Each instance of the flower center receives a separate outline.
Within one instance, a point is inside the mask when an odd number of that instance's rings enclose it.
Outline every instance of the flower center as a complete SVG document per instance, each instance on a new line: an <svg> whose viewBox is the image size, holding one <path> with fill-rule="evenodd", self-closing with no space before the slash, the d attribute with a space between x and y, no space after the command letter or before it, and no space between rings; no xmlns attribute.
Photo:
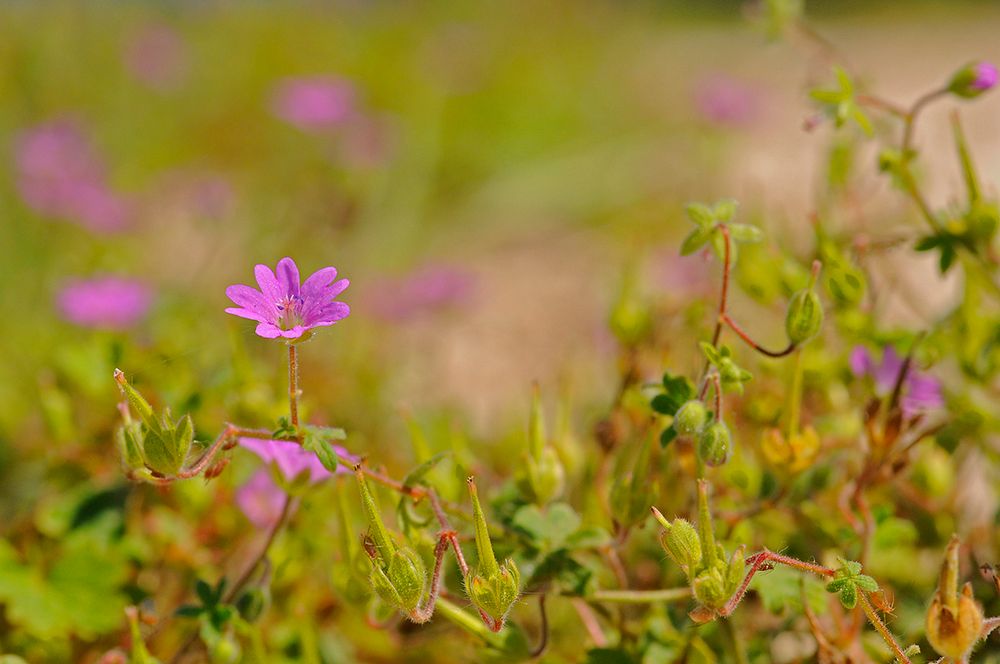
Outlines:
<svg viewBox="0 0 1000 664"><path fill-rule="evenodd" d="M301 307L303 303L303 297L294 295L288 295L275 304L278 311L278 319L277 323L282 330L289 330L302 323L301 312Z"/></svg>

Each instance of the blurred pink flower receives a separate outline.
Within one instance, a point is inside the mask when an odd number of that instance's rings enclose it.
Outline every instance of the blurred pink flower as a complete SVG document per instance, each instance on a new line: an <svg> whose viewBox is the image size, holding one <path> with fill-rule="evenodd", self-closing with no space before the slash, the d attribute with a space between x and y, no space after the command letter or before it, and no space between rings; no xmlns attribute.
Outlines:
<svg viewBox="0 0 1000 664"><path fill-rule="evenodd" d="M332 325L350 314L350 306L334 299L349 286L349 279L334 281L338 271L333 267L323 268L314 273L301 284L298 268L292 258L286 257L277 262L277 275L267 265L257 264L254 271L260 290L241 284L229 286L225 294L238 306L225 309L227 313L257 321L256 334L265 338L297 339L308 335L312 329Z"/></svg>
<svg viewBox="0 0 1000 664"><path fill-rule="evenodd" d="M71 221L97 232L112 232L121 230L128 224L129 206L124 198L110 189L106 181L106 168L76 121L64 119L40 124L21 132L14 140L18 190L25 203L39 214Z"/></svg>
<svg viewBox="0 0 1000 664"><path fill-rule="evenodd" d="M975 76L970 86L975 90L984 91L992 88L998 83L998 68L992 63L987 61L983 61L978 63L974 66Z"/></svg>
<svg viewBox="0 0 1000 664"><path fill-rule="evenodd" d="M279 519L284 506L285 493L274 481L269 471L265 468L261 468L243 485L237 491L235 497L237 505L254 526L261 529L266 529L274 525Z"/></svg>
<svg viewBox="0 0 1000 664"><path fill-rule="evenodd" d="M145 316L151 304L153 297L152 291L145 285L136 281L118 277L102 277L86 280L75 280L63 287L57 296L57 305L60 312L68 321L86 327L106 329L123 329L131 326Z"/></svg>
<svg viewBox="0 0 1000 664"><path fill-rule="evenodd" d="M752 122L758 115L759 96L756 90L740 80L721 74L713 74L700 81L696 87L694 97L696 108L703 118L714 124L729 126L744 126Z"/></svg>
<svg viewBox="0 0 1000 664"><path fill-rule="evenodd" d="M872 377L878 394L887 395L893 390L905 360L898 355L892 346L886 346L880 362L876 362L870 352L863 346L858 345L852 351L848 360L853 374L859 377ZM918 371L911 366L904 383L900 404L904 415L909 417L923 411L940 407L944 405L940 382L935 377Z"/></svg>
<svg viewBox="0 0 1000 664"><path fill-rule="evenodd" d="M316 483L332 476L330 472L323 466L316 454L305 449L295 441L260 439L243 437L239 439L239 444L255 454L266 463L274 463L284 478L290 482L303 473L307 473L310 483ZM334 446L333 448L339 455L352 460L356 459L344 447ZM338 465L337 473L349 473L350 469Z"/></svg>
<svg viewBox="0 0 1000 664"><path fill-rule="evenodd" d="M284 79L277 84L272 96L271 107L277 117L301 129L308 131L317 131L331 128L342 124L354 115L355 107L355 91L353 85L345 79L327 76L315 76Z"/></svg>
<svg viewBox="0 0 1000 664"><path fill-rule="evenodd" d="M186 46L183 39L173 28L164 24L148 24L143 26L129 38L124 50L124 60L126 67L136 80L158 91L166 91L181 86L188 71L188 59Z"/></svg>
<svg viewBox="0 0 1000 664"><path fill-rule="evenodd" d="M476 288L475 277L469 272L459 268L443 265L427 265L399 278L387 278L373 284L369 296L369 306L375 315L386 320L400 321L411 318L421 313L466 303L471 300Z"/></svg>

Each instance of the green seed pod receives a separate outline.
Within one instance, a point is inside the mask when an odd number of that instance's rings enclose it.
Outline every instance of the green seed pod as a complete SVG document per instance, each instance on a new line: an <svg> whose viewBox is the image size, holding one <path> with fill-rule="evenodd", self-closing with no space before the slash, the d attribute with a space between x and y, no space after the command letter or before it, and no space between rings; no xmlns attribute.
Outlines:
<svg viewBox="0 0 1000 664"><path fill-rule="evenodd" d="M252 587L242 594L238 599L236 603L236 607L239 612L241 617L248 622L253 623L263 614L269 603L269 593L264 589L260 587Z"/></svg>
<svg viewBox="0 0 1000 664"><path fill-rule="evenodd" d="M670 525L669 529L661 537L661 543L664 549L671 558L677 564L689 575L695 573L701 563L702 557L701 543L697 532L693 525L684 519L676 518Z"/></svg>
<svg viewBox="0 0 1000 664"><path fill-rule="evenodd" d="M383 568L376 559L372 559L372 568L370 579L373 589L383 601L405 613L410 613L417 608L425 592L427 583L426 569L421 558L411 547L400 547L395 550L388 560L388 564Z"/></svg>
<svg viewBox="0 0 1000 664"><path fill-rule="evenodd" d="M465 581L467 594L474 605L479 609L483 611L497 623L502 623L520 594L520 573L513 560L508 559L499 567L499 571L491 576L482 575L482 567L470 573Z"/></svg>
<svg viewBox="0 0 1000 664"><path fill-rule="evenodd" d="M810 288L799 291L793 295L788 308L786 318L786 332L789 339L793 344L797 345L807 341L818 333L822 325L824 317L821 303L817 294Z"/></svg>
<svg viewBox="0 0 1000 664"><path fill-rule="evenodd" d="M722 421L717 421L703 429L699 437L698 444L698 454L704 463L710 466L718 466L727 462L731 452L731 435L727 426Z"/></svg>
<svg viewBox="0 0 1000 664"><path fill-rule="evenodd" d="M699 432L703 427L707 419L707 409L703 403L699 400L690 400L682 405L678 410L674 416L673 426L681 435L693 435Z"/></svg>
<svg viewBox="0 0 1000 664"><path fill-rule="evenodd" d="M704 571L697 576L692 584L695 597L702 605L714 609L720 608L730 599L724 577L725 567L720 564Z"/></svg>

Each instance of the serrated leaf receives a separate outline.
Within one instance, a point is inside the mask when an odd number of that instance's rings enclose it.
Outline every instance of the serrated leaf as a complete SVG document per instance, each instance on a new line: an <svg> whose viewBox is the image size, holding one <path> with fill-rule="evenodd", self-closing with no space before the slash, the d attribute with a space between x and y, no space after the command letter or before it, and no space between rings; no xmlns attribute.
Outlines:
<svg viewBox="0 0 1000 664"><path fill-rule="evenodd" d="M857 605L857 587L853 584L847 584L840 592L839 598L842 604L846 609L851 610Z"/></svg>

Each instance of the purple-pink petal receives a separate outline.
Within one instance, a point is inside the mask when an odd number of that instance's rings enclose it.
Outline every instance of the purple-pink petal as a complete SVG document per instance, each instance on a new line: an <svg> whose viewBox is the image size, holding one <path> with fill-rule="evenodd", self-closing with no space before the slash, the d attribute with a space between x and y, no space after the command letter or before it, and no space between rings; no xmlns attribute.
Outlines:
<svg viewBox="0 0 1000 664"><path fill-rule="evenodd" d="M256 334L264 338L273 339L281 336L281 329L275 324L268 322L260 322L255 329Z"/></svg>
<svg viewBox="0 0 1000 664"><path fill-rule="evenodd" d="M307 278L301 287L301 294L303 298L309 299L323 294L337 276L337 270L333 267L325 267L315 272Z"/></svg>
<svg viewBox="0 0 1000 664"><path fill-rule="evenodd" d="M853 348L849 357L849 364L852 372L855 376L860 377L868 375L872 370L874 363L870 353L864 346L858 345Z"/></svg>
<svg viewBox="0 0 1000 664"><path fill-rule="evenodd" d="M305 449L300 445L293 441L246 438L239 438L240 445L254 453L266 463L274 463L286 480L291 481L303 473L308 473L309 482L315 483L330 477L331 473L323 466L316 454ZM334 445L334 450L340 455L349 459L355 459L344 448ZM350 471L338 467L338 473Z"/></svg>
<svg viewBox="0 0 1000 664"><path fill-rule="evenodd" d="M274 481L269 470L261 468L246 483L237 490L235 497L236 503L252 524L261 529L265 529L274 525L279 519L286 499L285 493Z"/></svg>
<svg viewBox="0 0 1000 664"><path fill-rule="evenodd" d="M291 258L285 257L278 262L276 271L278 281L284 295L291 295L295 296L299 295L300 285L300 278L297 266Z"/></svg>
<svg viewBox="0 0 1000 664"><path fill-rule="evenodd" d="M272 304L280 302L284 297L285 293L283 292L275 274L268 265L259 264L254 267L255 277L262 293L268 302Z"/></svg>
<svg viewBox="0 0 1000 664"><path fill-rule="evenodd" d="M971 85L972 89L983 91L993 88L998 83L998 69L992 62L983 61L974 66L975 77Z"/></svg>

